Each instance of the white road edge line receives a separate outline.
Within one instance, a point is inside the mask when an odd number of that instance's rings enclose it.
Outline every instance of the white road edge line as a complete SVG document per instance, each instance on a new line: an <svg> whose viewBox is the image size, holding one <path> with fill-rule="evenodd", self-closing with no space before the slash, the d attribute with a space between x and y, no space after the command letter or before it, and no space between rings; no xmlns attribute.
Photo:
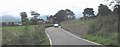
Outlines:
<svg viewBox="0 0 120 47"><path fill-rule="evenodd" d="M46 31L45 29L46 36L47 35L50 42L51 47L52 47L52 42L50 37Z"/></svg>
<svg viewBox="0 0 120 47"><path fill-rule="evenodd" d="M65 32L79 39L92 43L98 45L102 45L97 43L84 39L79 37L71 33L66 31L66 30L63 29ZM62 28L61 27L61 29L62 29Z"/></svg>

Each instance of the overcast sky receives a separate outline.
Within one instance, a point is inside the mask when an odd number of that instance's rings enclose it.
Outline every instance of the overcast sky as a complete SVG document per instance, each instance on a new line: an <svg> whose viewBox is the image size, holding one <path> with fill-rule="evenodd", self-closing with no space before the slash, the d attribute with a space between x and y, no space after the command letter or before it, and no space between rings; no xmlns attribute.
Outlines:
<svg viewBox="0 0 120 47"><path fill-rule="evenodd" d="M99 5L101 5L99 4L106 2L103 0L0 0L0 16L5 15L6 14L15 16L19 16L19 13L25 11L23 12L27 12L28 16L30 16L30 11L33 11L31 10L36 11L42 15L40 16L47 15L53 15L59 11L59 10L64 9L69 9L73 11L76 15L81 15L77 17L81 17L82 15L83 9L88 8L93 8L96 14Z"/></svg>

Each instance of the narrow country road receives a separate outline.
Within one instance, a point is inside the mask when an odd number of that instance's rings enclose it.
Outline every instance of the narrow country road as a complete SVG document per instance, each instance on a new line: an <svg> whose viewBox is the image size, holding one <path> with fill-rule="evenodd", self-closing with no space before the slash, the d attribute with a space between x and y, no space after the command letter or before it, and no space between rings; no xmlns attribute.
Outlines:
<svg viewBox="0 0 120 47"><path fill-rule="evenodd" d="M50 39L51 46L52 45L101 45L96 43L95 43L81 38L76 36L61 28L57 28L51 27L50 28L46 28L45 31Z"/></svg>

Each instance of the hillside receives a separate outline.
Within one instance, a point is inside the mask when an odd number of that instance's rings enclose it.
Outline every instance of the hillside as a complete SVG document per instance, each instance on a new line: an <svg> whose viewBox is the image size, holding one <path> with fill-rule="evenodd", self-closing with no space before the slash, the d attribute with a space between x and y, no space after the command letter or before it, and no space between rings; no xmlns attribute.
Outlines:
<svg viewBox="0 0 120 47"><path fill-rule="evenodd" d="M62 29L63 27L66 31L67 30L72 33L78 36L80 36L86 39L97 42L98 43L105 45L117 45L118 43L118 37L117 39L118 35L118 15L108 15L104 16L97 16L96 18L88 20L69 20L62 23L61 22Z"/></svg>
<svg viewBox="0 0 120 47"><path fill-rule="evenodd" d="M4 16L0 16L1 21L0 22L15 22L13 21L17 22L20 22L21 21L21 17L20 16L16 17L15 17L11 15L2 15ZM47 20L46 17L47 16L39 16L38 18L42 19ZM28 17L30 19L33 17Z"/></svg>
<svg viewBox="0 0 120 47"><path fill-rule="evenodd" d="M19 22L20 20L20 18L18 17L14 17L11 15L2 15L4 16L0 16L1 21L4 22L16 21Z"/></svg>

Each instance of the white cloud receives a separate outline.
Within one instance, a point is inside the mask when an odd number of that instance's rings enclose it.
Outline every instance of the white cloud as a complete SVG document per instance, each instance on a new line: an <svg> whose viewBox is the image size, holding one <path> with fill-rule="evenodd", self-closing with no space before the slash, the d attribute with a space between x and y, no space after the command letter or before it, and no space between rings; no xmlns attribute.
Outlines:
<svg viewBox="0 0 120 47"><path fill-rule="evenodd" d="M53 14L57 13L58 10L65 9L67 8L73 10L74 12L78 12L78 13L82 12L84 8L91 7L89 8L94 8L95 11L97 11L97 6L98 8L99 4L103 2L103 0L0 0L0 7L1 5L0 10L0 14L5 14L2 12L7 12L8 10L8 14L15 15L13 16L18 16L20 12L25 11L28 13L30 13L28 12L32 10L36 11L42 15L46 15L50 14L55 15Z"/></svg>

